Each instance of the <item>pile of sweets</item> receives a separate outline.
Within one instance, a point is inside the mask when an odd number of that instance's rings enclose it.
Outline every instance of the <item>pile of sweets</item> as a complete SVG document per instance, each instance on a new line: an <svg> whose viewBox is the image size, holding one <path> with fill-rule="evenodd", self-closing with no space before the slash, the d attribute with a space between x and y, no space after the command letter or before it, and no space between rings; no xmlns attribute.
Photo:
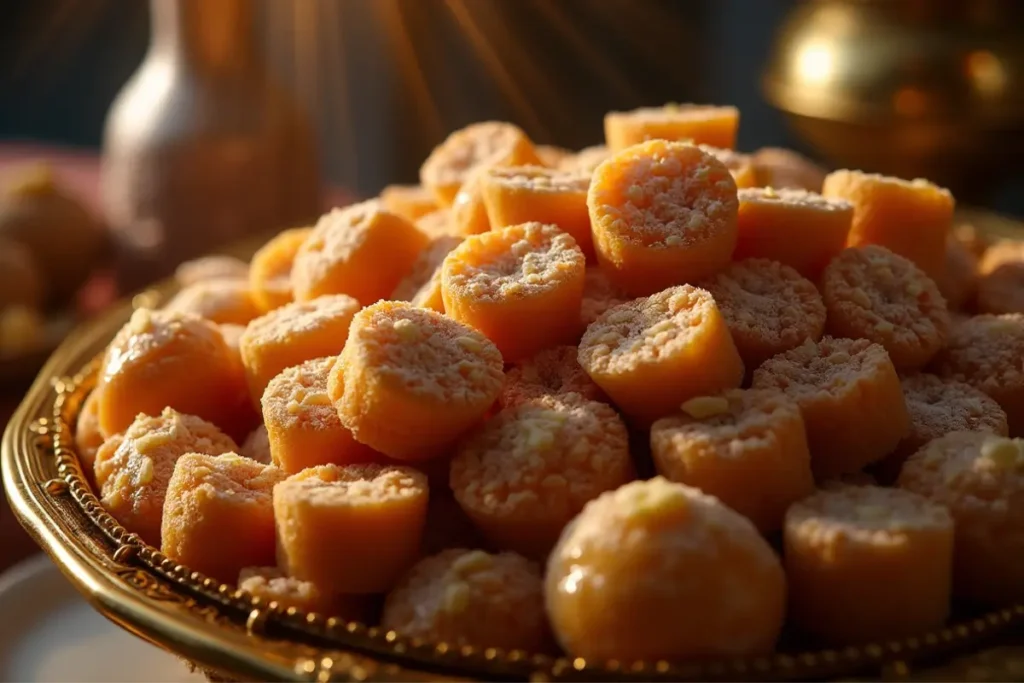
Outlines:
<svg viewBox="0 0 1024 683"><path fill-rule="evenodd" d="M787 151L733 152L739 113L732 107L672 105L606 116L606 144L576 152L536 145L515 125L487 121L454 132L422 164L420 186L389 186L378 198L328 212L315 226L283 231L246 262L215 256L181 266L181 291L161 310L138 310L110 344L77 426L77 447L105 508L128 529L186 567L290 607L364 622L448 644L564 653L596 662L757 655L773 652L784 625L830 647L922 634L947 622L953 599L998 607L1024 598L1024 441L1024 249L1019 243L987 244L967 226L954 226L951 193L928 182L842 170L827 174Z"/></svg>

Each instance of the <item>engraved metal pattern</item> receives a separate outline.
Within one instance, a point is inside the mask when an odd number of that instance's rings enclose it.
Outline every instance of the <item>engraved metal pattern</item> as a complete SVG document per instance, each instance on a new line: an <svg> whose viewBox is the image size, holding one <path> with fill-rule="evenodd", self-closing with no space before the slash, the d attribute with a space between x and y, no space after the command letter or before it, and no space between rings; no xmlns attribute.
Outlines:
<svg viewBox="0 0 1024 683"><path fill-rule="evenodd" d="M75 375L55 378L38 414L26 416L22 424L12 424L4 438L4 477L9 492L32 482L53 499L73 506L64 521L85 524L94 531L89 546L105 573L152 602L180 611L179 621L187 617L238 639L233 647L222 652L216 667L221 674L243 670L241 677L289 678L302 681L369 680L385 681L508 678L536 681L628 680L762 680L829 679L860 674L888 680L948 680L955 670L957 679L991 680L1024 670L1024 648L1000 648L958 660L937 674L934 669L917 669L916 662L954 655L1024 623L1024 603L912 638L857 647L688 664L664 662L589 662L581 658L558 657L492 648L462 647L410 638L393 631L277 605L193 571L173 561L122 527L101 505L84 476L73 442L71 426L95 381L101 359L93 358ZM55 373L78 367L81 357L64 357ZM180 653L178 636L163 635L163 645ZM130 315L130 305L119 308L118 326ZM152 625L153 637L159 641L166 627ZM17 510L24 510L23 496L13 495ZM25 402L46 389L37 384ZM18 480L15 464L23 480L38 475L34 482ZM44 547L59 542L43 537ZM62 514L47 509L42 516ZM149 624L132 623L133 629Z"/></svg>

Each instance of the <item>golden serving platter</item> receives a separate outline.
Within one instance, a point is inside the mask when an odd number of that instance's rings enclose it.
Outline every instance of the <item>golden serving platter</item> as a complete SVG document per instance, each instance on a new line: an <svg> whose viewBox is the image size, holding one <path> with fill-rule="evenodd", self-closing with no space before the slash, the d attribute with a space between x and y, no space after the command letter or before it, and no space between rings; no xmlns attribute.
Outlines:
<svg viewBox="0 0 1024 683"><path fill-rule="evenodd" d="M124 529L102 507L86 481L74 448L71 430L83 401L95 382L99 354L137 306L157 306L173 293L176 285L167 282L126 301L70 336L48 361L8 425L2 443L3 482L12 507L26 529L98 611L131 632L178 655L203 670L213 680L375 681L474 680L580 681L585 680L855 680L1024 680L1024 603L952 623L949 627L909 639L834 650L783 652L769 657L676 664L665 662L595 662L488 648L458 647L412 639L382 629L279 607L178 565ZM986 212L960 211L960 217L989 235L1021 238L1024 225ZM255 244L240 246L235 253L251 253Z"/></svg>

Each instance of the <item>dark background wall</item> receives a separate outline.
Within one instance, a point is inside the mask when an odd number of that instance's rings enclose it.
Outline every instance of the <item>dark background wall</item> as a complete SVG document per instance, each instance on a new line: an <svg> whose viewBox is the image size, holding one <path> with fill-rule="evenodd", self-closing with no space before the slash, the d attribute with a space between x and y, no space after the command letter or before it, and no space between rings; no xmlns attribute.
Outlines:
<svg viewBox="0 0 1024 683"><path fill-rule="evenodd" d="M772 145L800 148L781 115L763 101L758 83L776 29L796 0L257 0L261 7L260 32L271 67L305 100L320 133L321 157L329 180L368 195L390 182L414 182L420 162L447 132L478 119L508 119L521 125L537 141L577 148L601 141L603 112L671 101L733 103L743 111L738 147L745 150ZM106 108L143 57L149 38L149 12L146 0L5 0L0 3L0 141L26 139L98 149ZM1007 186L990 204L997 209L1024 214L1022 182Z"/></svg>

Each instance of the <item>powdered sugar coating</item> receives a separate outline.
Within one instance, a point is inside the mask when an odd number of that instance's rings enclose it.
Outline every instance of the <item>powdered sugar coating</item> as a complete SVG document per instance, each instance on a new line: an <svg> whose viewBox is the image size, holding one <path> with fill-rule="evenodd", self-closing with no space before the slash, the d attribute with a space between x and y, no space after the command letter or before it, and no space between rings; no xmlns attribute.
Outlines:
<svg viewBox="0 0 1024 683"><path fill-rule="evenodd" d="M419 185L388 185L381 191L380 200L383 206L389 211L398 215L410 221L417 221L426 215L439 209L433 194L428 188Z"/></svg>
<svg viewBox="0 0 1024 683"><path fill-rule="evenodd" d="M205 279L184 288L176 294L166 306L164 310L193 313L214 323L244 325L261 313L250 292L247 280L235 279Z"/></svg>
<svg viewBox="0 0 1024 683"><path fill-rule="evenodd" d="M568 654L594 660L681 659L719 655L740 656L771 652L781 628L785 602L785 579L778 558L748 520L699 490L657 478L627 484L592 501L566 530L548 561L545 591L547 607L556 636ZM622 614L635 615L623 621Z"/></svg>
<svg viewBox="0 0 1024 683"><path fill-rule="evenodd" d="M398 385L406 391L423 398L444 402L476 401L487 396L496 396L504 380L501 356L491 342L475 330L434 312L392 302L383 302L360 311L354 319L351 329L354 341L345 355L349 364L355 363L387 384Z"/></svg>
<svg viewBox="0 0 1024 683"><path fill-rule="evenodd" d="M216 456L194 453L183 454L178 460L168 485L163 517L161 550L169 559L223 582L233 582L244 566L273 564L275 549L272 491L275 485L284 480L284 474L275 466L267 466L231 452Z"/></svg>
<svg viewBox="0 0 1024 683"><path fill-rule="evenodd" d="M701 284L713 297L718 308L726 322L746 367L751 371L769 357L796 347L808 339L820 340L825 327L826 308L814 284L804 278L794 268L766 259L748 259L733 263L717 275Z"/></svg>
<svg viewBox="0 0 1024 683"><path fill-rule="evenodd" d="M1006 437L1008 430L1006 415L997 402L979 390L966 383L940 378L934 375L922 373L903 378L901 382L911 419L911 431L896 450L908 456L933 440L955 431L970 431L987 432Z"/></svg>
<svg viewBox="0 0 1024 683"><path fill-rule="evenodd" d="M285 369L310 359L339 354L345 345L351 320L360 309L359 301L347 295L337 294L324 296L308 301L294 302L276 309L252 321L247 327L240 341L242 357L253 398L258 401L270 380Z"/></svg>
<svg viewBox="0 0 1024 683"><path fill-rule="evenodd" d="M537 653L549 649L550 642L544 609L541 573L535 564L513 553L490 554L480 550L451 549L420 560L388 595L382 618L382 628L396 630L402 636L427 639L457 646L499 647Z"/></svg>
<svg viewBox="0 0 1024 683"><path fill-rule="evenodd" d="M183 415L169 408L157 416L139 415L123 434L109 438L97 451L94 470L102 504L121 524L151 545L160 546L161 526L166 491L178 458L187 453L202 453L213 455L239 450L234 441L215 426L194 416Z"/></svg>
<svg viewBox="0 0 1024 683"><path fill-rule="evenodd" d="M442 268L442 287L453 297L494 302L509 298L522 298L539 295L582 278L585 262L583 255L572 236L559 230L556 226L533 222L504 228L468 238L445 258Z"/></svg>
<svg viewBox="0 0 1024 683"><path fill-rule="evenodd" d="M510 123L489 121L476 123L454 132L432 151L420 169L420 178L423 185L429 187L457 186L462 184L472 170L483 164L492 164L499 161L509 161L513 163L527 163L530 159L516 159L522 156L535 157L529 140L521 129ZM522 147L529 147L529 155L523 153Z"/></svg>
<svg viewBox="0 0 1024 683"><path fill-rule="evenodd" d="M605 138L609 147L617 151L632 145L655 139L679 141L688 141L730 149L734 147L740 112L734 107L684 103L670 103L660 107L645 107L626 112L607 112L604 120Z"/></svg>
<svg viewBox="0 0 1024 683"><path fill-rule="evenodd" d="M607 276L600 268L592 267L586 269L580 314L580 318L584 328L592 323L602 314L611 308L627 302L632 298L611 283Z"/></svg>
<svg viewBox="0 0 1024 683"><path fill-rule="evenodd" d="M979 266L980 278L977 284L977 300L978 310L988 314L1024 313L1024 243L1018 240L1004 240L989 246L981 259Z"/></svg>
<svg viewBox="0 0 1024 683"><path fill-rule="evenodd" d="M910 371L923 367L944 345L950 322L946 302L935 283L911 261L881 246L867 245L844 250L826 267L823 278L822 294L828 314L828 332L834 336L868 339L882 345L888 352L897 370Z"/></svg>
<svg viewBox="0 0 1024 683"><path fill-rule="evenodd" d="M432 286L436 291L436 299L440 301L440 268L446 256L463 241L463 237L456 235L442 235L432 239L426 248L421 253L413 267L397 286L391 296L391 300L398 301L413 301L419 298L417 305L424 305L424 299L429 296L426 292L427 288Z"/></svg>
<svg viewBox="0 0 1024 683"><path fill-rule="evenodd" d="M242 445L239 453L244 456L264 464L270 464L271 458L270 444L266 426L262 424L251 432Z"/></svg>
<svg viewBox="0 0 1024 683"><path fill-rule="evenodd" d="M581 173L587 176L591 176L598 166L599 166L611 156L611 152L606 145L595 145L583 149L571 154L560 162L558 166L559 170L568 172Z"/></svg>
<svg viewBox="0 0 1024 683"><path fill-rule="evenodd" d="M803 189L796 189L773 187L764 187L742 188L738 189L738 197L740 202L771 205L780 204L832 213L852 211L853 205L844 199L839 198L825 197L816 192Z"/></svg>
<svg viewBox="0 0 1024 683"><path fill-rule="evenodd" d="M737 210L736 185L727 167L713 155L689 144L652 140L614 155L598 167L588 195L588 204L594 226L611 240L641 245L654 249L668 249L686 247L705 240L734 223Z"/></svg>
<svg viewBox="0 0 1024 683"><path fill-rule="evenodd" d="M590 174L580 171L569 171L539 166L516 166L514 167L498 167L487 170L485 181L505 188L516 190L526 190L539 193L579 193L585 195L590 185Z"/></svg>
<svg viewBox="0 0 1024 683"><path fill-rule="evenodd" d="M796 348L768 359L753 374L752 387L782 390L799 405L805 421L815 477L822 480L832 479L840 474L857 471L892 451L909 430L910 420L896 370L884 348L865 339L837 339L826 336L819 342L808 341Z"/></svg>
<svg viewBox="0 0 1024 683"><path fill-rule="evenodd" d="M312 228L295 228L283 231L265 244L253 255L249 271L249 286L254 300L263 311L268 311L288 303L293 300L293 291L291 279L291 273L296 255L302 245L312 232Z"/></svg>
<svg viewBox="0 0 1024 683"><path fill-rule="evenodd" d="M846 485L820 491L793 505L786 514L786 534L800 536L802 544L813 547L836 547L844 543L866 544L870 546L898 546L906 542L903 535L923 530L952 530L952 519L947 509L923 496L909 491L868 485L858 486Z"/></svg>
<svg viewBox="0 0 1024 683"><path fill-rule="evenodd" d="M208 280L227 279L247 280L249 273L249 264L235 257L224 255L211 255L202 257L180 264L175 271L175 278L179 285L184 288L199 282Z"/></svg>
<svg viewBox="0 0 1024 683"><path fill-rule="evenodd" d="M775 531L781 527L783 515L790 504L812 492L814 488L804 424L798 405L778 390L729 390L717 396L692 399L683 404L681 413L657 420L651 428L650 439L652 456L658 473L671 480L693 486L718 497L721 501L748 518L763 532Z"/></svg>
<svg viewBox="0 0 1024 683"><path fill-rule="evenodd" d="M585 399L601 401L605 399L604 393L585 372L578 362L578 348L574 346L562 345L543 350L531 357L513 364L505 373L505 383L498 403L503 407L511 406L529 399L550 395L577 394Z"/></svg>
<svg viewBox="0 0 1024 683"><path fill-rule="evenodd" d="M532 557L543 557L554 544L563 528L590 500L631 480L634 476L625 425L610 406L571 395L532 399L504 409L461 441L451 465L451 486L457 500L481 530L497 544Z"/></svg>
<svg viewBox="0 0 1024 683"><path fill-rule="evenodd" d="M719 314L711 293L688 284L668 289L653 295L624 303L609 309L587 328L579 344L578 361L589 374L628 371L641 365L658 363L663 358L685 352L695 336L700 334L702 324L712 311Z"/></svg>
<svg viewBox="0 0 1024 683"><path fill-rule="evenodd" d="M1001 315L981 315L965 319L951 327L946 346L936 357L933 366L935 373L942 377L970 384L995 399L1006 412L1011 436L1024 433L1024 364L1021 360L1024 356L1024 314L1005 314Z"/></svg>
<svg viewBox="0 0 1024 683"><path fill-rule="evenodd" d="M789 149L767 147L759 149L752 155L755 168L758 186L787 189L805 190L815 192L821 191L826 172L820 165Z"/></svg>
<svg viewBox="0 0 1024 683"><path fill-rule="evenodd" d="M374 506L389 502L426 497L427 483L426 476L412 467L374 464L355 464L346 466L326 465L308 468L287 478L279 494L284 499L301 499L308 505L341 505L349 507Z"/></svg>
<svg viewBox="0 0 1024 683"><path fill-rule="evenodd" d="M342 429L336 410L328 395L327 380L330 371L337 358L332 356L310 360L284 370L269 383L262 397L262 406L265 420L273 423L277 430L306 429L316 431Z"/></svg>
<svg viewBox="0 0 1024 683"><path fill-rule="evenodd" d="M747 154L743 154L730 149L719 148L708 145L700 144L698 147L703 151L714 156L725 165L732 175L738 188L750 187L756 184L756 177L752 157Z"/></svg>
<svg viewBox="0 0 1024 683"><path fill-rule="evenodd" d="M252 425L253 414L246 401L244 376L236 355L228 346L218 327L194 314L138 308L107 347L97 382L104 387L98 408L101 431L107 436L124 431L140 412L155 415L168 406L185 413L201 417L232 433L246 434Z"/></svg>
<svg viewBox="0 0 1024 683"><path fill-rule="evenodd" d="M1024 574L1019 561L1024 543L1024 441L978 432L953 432L931 442L907 460L900 474L898 486L918 493L949 509L956 524L956 562L954 570L957 593L990 604L1006 604L1024 597Z"/></svg>
<svg viewBox="0 0 1024 683"><path fill-rule="evenodd" d="M329 294L347 293L367 306L389 294L412 265L427 242L427 236L406 219L386 211L379 200L369 200L339 209L334 209L320 218L295 255L291 276L295 300L307 300Z"/></svg>

